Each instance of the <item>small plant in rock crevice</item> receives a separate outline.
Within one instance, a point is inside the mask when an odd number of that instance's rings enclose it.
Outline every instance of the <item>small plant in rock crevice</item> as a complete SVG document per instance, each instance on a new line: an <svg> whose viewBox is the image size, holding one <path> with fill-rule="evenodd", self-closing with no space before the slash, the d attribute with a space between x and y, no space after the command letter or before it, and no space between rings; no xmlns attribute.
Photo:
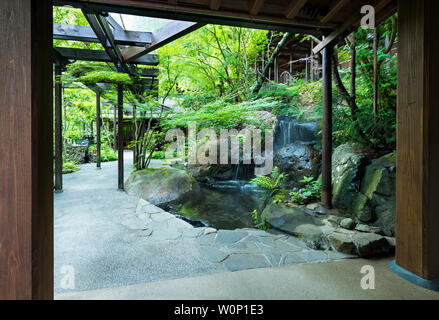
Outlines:
<svg viewBox="0 0 439 320"><path fill-rule="evenodd" d="M260 218L260 216L257 210L256 209L251 213L255 226L259 229L263 230L267 230L270 228L268 224Z"/></svg>
<svg viewBox="0 0 439 320"><path fill-rule="evenodd" d="M314 180L314 177L304 177L300 182L305 184L305 186L297 191L293 192L290 192L291 200L294 203L301 205L307 204L313 201L320 200L321 188L321 179Z"/></svg>

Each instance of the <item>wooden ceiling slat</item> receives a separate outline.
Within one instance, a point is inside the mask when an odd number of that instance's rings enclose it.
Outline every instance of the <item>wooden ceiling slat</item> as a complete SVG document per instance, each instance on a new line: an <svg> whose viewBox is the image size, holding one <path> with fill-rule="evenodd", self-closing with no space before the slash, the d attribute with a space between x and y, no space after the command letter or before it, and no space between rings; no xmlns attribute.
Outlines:
<svg viewBox="0 0 439 320"><path fill-rule="evenodd" d="M333 5L329 11L320 21L323 23L329 22L350 0L337 0L335 4Z"/></svg>
<svg viewBox="0 0 439 320"><path fill-rule="evenodd" d="M294 19L300 11L304 6L308 0L291 0L287 8L286 9L286 15L285 13L286 18L290 19Z"/></svg>
<svg viewBox="0 0 439 320"><path fill-rule="evenodd" d="M211 10L219 10L219 9L221 5L221 0L211 0L209 6Z"/></svg>
<svg viewBox="0 0 439 320"><path fill-rule="evenodd" d="M252 15L257 15L261 9L264 4L264 0L250 0L249 3L249 13Z"/></svg>

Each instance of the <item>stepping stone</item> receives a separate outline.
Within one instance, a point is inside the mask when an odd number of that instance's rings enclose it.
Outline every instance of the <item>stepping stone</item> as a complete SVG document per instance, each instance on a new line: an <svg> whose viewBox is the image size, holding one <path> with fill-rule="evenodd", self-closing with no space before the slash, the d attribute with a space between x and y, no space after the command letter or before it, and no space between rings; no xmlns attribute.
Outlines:
<svg viewBox="0 0 439 320"><path fill-rule="evenodd" d="M175 216L169 213L165 212L160 212L162 213L157 213L151 214L151 219L156 222L161 222L166 221L166 220L175 218Z"/></svg>
<svg viewBox="0 0 439 320"><path fill-rule="evenodd" d="M339 252L346 254L355 254L356 252L356 247L353 241L348 234L336 232L335 232L328 236L328 238L329 242L334 249Z"/></svg>
<svg viewBox="0 0 439 320"><path fill-rule="evenodd" d="M147 229L149 225L149 224L140 219L136 217L132 217L122 220L121 224L131 229L136 230L140 230Z"/></svg>
<svg viewBox="0 0 439 320"><path fill-rule="evenodd" d="M247 241L248 240L236 243L229 245L226 247L230 253L261 253L261 249L253 242Z"/></svg>
<svg viewBox="0 0 439 320"><path fill-rule="evenodd" d="M242 231L246 232L251 235L253 236L262 237L269 237L271 234L263 230L251 228L240 228L242 229L237 229L234 231Z"/></svg>
<svg viewBox="0 0 439 320"><path fill-rule="evenodd" d="M203 227L199 227L201 228L189 228L182 230L182 235L183 237L192 238L196 238L201 235L204 231L205 228Z"/></svg>
<svg viewBox="0 0 439 320"><path fill-rule="evenodd" d="M302 247L292 244L289 243L283 240L276 240L275 242L276 246L282 253L287 252L293 252L302 251L303 249Z"/></svg>
<svg viewBox="0 0 439 320"><path fill-rule="evenodd" d="M204 234L206 235L210 234L218 232L217 231L217 229L209 227L207 227L206 229L205 227Z"/></svg>
<svg viewBox="0 0 439 320"><path fill-rule="evenodd" d="M286 237L288 238L283 239L281 239L285 241L289 244L297 246L308 250L309 248L305 243L295 237L291 236Z"/></svg>
<svg viewBox="0 0 439 320"><path fill-rule="evenodd" d="M219 249L212 247L206 246L202 246L201 248L200 246L200 251L204 254L209 261L215 263L219 263L225 260L229 255L229 253L227 253Z"/></svg>
<svg viewBox="0 0 439 320"><path fill-rule="evenodd" d="M187 222L178 218L174 217L172 219L168 219L166 222L167 227L170 228L182 231L182 229L193 229L193 226Z"/></svg>
<svg viewBox="0 0 439 320"><path fill-rule="evenodd" d="M148 238L151 240L156 241L175 240L181 237L181 233L176 230L168 228L164 229L154 229L151 236Z"/></svg>
<svg viewBox="0 0 439 320"><path fill-rule="evenodd" d="M216 244L222 245L226 245L234 243L242 239L249 234L247 232L231 230L219 230L217 233Z"/></svg>
<svg viewBox="0 0 439 320"><path fill-rule="evenodd" d="M233 254L227 258L224 262L224 264L228 270L233 271L260 268L271 267L270 263L264 255L260 254Z"/></svg>
<svg viewBox="0 0 439 320"><path fill-rule="evenodd" d="M334 260L351 259L356 258L359 256L353 255L351 255L335 251L327 251L328 259L330 260Z"/></svg>
<svg viewBox="0 0 439 320"><path fill-rule="evenodd" d="M327 254L323 251L319 251L311 250L313 251L309 251L305 252L306 261L309 262L327 261L328 259L328 258Z"/></svg>
<svg viewBox="0 0 439 320"><path fill-rule="evenodd" d="M259 245L260 244L270 247L275 248L276 246L274 241L271 237L267 236L258 236L250 235L249 237L244 240L247 242L253 242Z"/></svg>
<svg viewBox="0 0 439 320"><path fill-rule="evenodd" d="M298 264L307 262L307 260L305 254L302 252L297 252L293 253L289 253L285 256L281 262L281 265Z"/></svg>
<svg viewBox="0 0 439 320"><path fill-rule="evenodd" d="M281 259L281 255L280 251L274 248L265 246L262 246L260 247L262 252L270 262L271 263L273 267L275 267L279 266Z"/></svg>
<svg viewBox="0 0 439 320"><path fill-rule="evenodd" d="M199 237L200 245L212 245L215 239L216 235L216 233L212 233L207 235L204 234Z"/></svg>

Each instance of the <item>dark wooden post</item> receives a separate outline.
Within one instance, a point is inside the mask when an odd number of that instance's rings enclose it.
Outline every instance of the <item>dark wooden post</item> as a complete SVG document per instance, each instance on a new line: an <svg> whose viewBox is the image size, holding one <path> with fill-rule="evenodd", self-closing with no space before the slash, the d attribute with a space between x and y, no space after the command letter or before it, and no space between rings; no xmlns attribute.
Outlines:
<svg viewBox="0 0 439 320"><path fill-rule="evenodd" d="M101 120L100 99L100 92L98 89L96 92L96 158L97 168L101 168Z"/></svg>
<svg viewBox="0 0 439 320"><path fill-rule="evenodd" d="M113 111L113 145L114 143L113 147L116 151L117 145L117 126L116 128L117 120L117 106L114 106Z"/></svg>
<svg viewBox="0 0 439 320"><path fill-rule="evenodd" d="M439 279L439 154L439 89L439 62L437 55L439 48L437 33L439 22L435 15L439 10L439 2L431 0L398 0L398 59L397 126L397 162L396 239L396 272L423 286L439 289L439 281L424 281Z"/></svg>
<svg viewBox="0 0 439 320"><path fill-rule="evenodd" d="M322 53L323 61L323 104L322 109L323 109L322 132L322 191L321 198L323 206L332 207L332 80L331 67L333 50L331 45L329 45L324 48Z"/></svg>
<svg viewBox="0 0 439 320"><path fill-rule="evenodd" d="M124 162L123 155L124 157L123 134L123 85L119 84L118 87L118 106L117 104L118 112L118 131L117 135L118 155L118 186L119 190L124 190Z"/></svg>
<svg viewBox="0 0 439 320"><path fill-rule="evenodd" d="M52 5L51 1L35 0L1 0L0 5L0 33L2 37L0 44L0 104L1 108L0 119L0 265L0 299L53 299L53 293L53 106L53 102Z"/></svg>
<svg viewBox="0 0 439 320"><path fill-rule="evenodd" d="M314 42L315 41L311 40L311 53L310 70L310 75L311 81L312 81L316 80L314 78L314 55L313 51L314 47Z"/></svg>
<svg viewBox="0 0 439 320"><path fill-rule="evenodd" d="M56 63L55 68L55 192L62 192L63 186L62 176L63 164L63 158L62 153L63 149L62 132L62 84L61 80L62 70L62 66Z"/></svg>

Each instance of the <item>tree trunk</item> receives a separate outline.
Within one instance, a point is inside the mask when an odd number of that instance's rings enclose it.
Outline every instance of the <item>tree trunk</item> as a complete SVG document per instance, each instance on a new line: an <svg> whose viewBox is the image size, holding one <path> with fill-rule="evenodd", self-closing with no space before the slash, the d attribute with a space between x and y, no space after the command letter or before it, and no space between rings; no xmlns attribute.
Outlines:
<svg viewBox="0 0 439 320"><path fill-rule="evenodd" d="M292 33L288 32L283 35L283 37L274 50L272 54L267 62L264 67L262 72L257 79L257 81L253 89L252 90L253 93L258 93L260 90L265 80L267 72L268 72L270 66L272 65L275 58L286 43L291 34Z"/></svg>
<svg viewBox="0 0 439 320"><path fill-rule="evenodd" d="M378 67L379 69L378 62L378 47L379 35L378 28L377 26L374 30L373 51L373 57L374 61L373 70L373 108L374 116L377 116L378 112L378 80L379 82L378 75L379 72Z"/></svg>

